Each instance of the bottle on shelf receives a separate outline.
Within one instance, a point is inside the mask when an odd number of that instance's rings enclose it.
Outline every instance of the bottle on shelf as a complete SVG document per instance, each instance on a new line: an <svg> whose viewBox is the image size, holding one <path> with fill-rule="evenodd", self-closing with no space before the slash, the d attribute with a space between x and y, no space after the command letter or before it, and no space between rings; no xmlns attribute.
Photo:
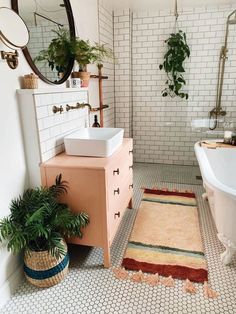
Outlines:
<svg viewBox="0 0 236 314"><path fill-rule="evenodd" d="M100 127L100 125L98 121L97 115L95 115L94 118L94 122L92 126L93 127Z"/></svg>

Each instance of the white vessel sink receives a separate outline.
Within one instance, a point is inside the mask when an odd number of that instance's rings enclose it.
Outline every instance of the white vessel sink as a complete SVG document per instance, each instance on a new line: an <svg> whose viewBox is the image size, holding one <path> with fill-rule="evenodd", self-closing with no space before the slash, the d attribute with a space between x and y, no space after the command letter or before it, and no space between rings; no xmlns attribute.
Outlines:
<svg viewBox="0 0 236 314"><path fill-rule="evenodd" d="M84 156L99 157L108 157L112 155L121 145L123 140L124 130L120 128L84 128L76 131L68 135L64 138L65 150L68 155Z"/></svg>

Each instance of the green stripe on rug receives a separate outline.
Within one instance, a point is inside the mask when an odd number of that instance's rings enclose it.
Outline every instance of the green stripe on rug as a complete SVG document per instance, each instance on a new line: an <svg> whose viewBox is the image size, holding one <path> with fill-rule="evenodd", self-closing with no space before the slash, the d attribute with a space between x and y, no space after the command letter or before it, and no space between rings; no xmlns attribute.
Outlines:
<svg viewBox="0 0 236 314"><path fill-rule="evenodd" d="M190 203L190 204L180 202L176 202L169 200L168 201L160 199L147 198L143 198L142 201L152 202L156 203L169 204L175 205L188 206L194 206L192 207L196 206L196 202L195 204Z"/></svg>
<svg viewBox="0 0 236 314"><path fill-rule="evenodd" d="M155 251L173 254L179 255L192 256L198 258L204 258L204 252L190 251L182 249L174 248L164 246L152 245L131 241L129 242L128 243L128 247L131 248L135 248L139 249Z"/></svg>

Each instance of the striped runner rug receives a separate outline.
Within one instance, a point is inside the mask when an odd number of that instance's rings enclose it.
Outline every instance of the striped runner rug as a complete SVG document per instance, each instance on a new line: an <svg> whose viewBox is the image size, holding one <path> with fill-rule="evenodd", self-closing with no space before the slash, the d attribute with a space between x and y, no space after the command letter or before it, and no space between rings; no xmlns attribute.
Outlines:
<svg viewBox="0 0 236 314"><path fill-rule="evenodd" d="M154 189L145 189L143 197L127 246L122 264L126 269L135 270L141 270L145 272L157 273L164 276L172 276L173 278L186 279L197 282L203 282L208 280L208 274L206 260L204 255L199 223L197 204L195 194L191 192L170 191Z"/></svg>

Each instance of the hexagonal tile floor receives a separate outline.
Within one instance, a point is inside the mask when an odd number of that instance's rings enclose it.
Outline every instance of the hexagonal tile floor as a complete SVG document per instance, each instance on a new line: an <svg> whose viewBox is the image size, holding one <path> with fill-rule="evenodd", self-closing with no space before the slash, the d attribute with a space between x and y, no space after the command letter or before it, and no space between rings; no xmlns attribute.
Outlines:
<svg viewBox="0 0 236 314"><path fill-rule="evenodd" d="M173 181L178 183L166 183L160 182L159 173L164 173L166 166L158 165L143 165L137 164L134 168L134 210L127 210L112 246L112 263L115 267L120 265L127 242L142 196L141 186L151 187L156 186L181 189L192 189L197 195L201 223L202 233L208 265L210 282L211 287L220 293L219 298L211 300L205 299L202 292L202 285L198 283L198 293L195 295L183 294L183 281L176 280L176 288L167 288L161 285L154 287L129 281L120 281L115 279L111 271L103 268L102 263L102 249L96 248L70 246L71 261L69 274L63 282L56 286L46 289L38 289L24 282L12 298L0 312L4 314L42 314L46 313L65 314L93 313L100 314L111 313L119 314L142 314L195 313L230 314L236 313L236 257L230 266L222 265L219 256L223 248L216 236L216 231L207 202L201 199L203 188L195 182L190 185L183 184L184 175L188 184L190 176L195 177L196 169L189 167L184 169L179 166L173 167ZM178 182L179 173L184 173ZM168 169L168 177L172 165Z"/></svg>

